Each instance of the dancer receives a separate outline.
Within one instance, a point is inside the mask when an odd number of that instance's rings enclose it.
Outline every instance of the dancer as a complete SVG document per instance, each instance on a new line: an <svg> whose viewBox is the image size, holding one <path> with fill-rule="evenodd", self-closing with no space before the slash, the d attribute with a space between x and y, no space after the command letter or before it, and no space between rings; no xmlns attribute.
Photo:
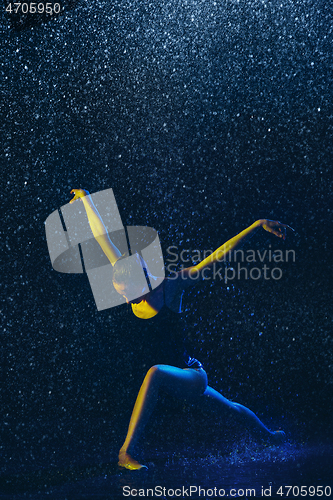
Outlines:
<svg viewBox="0 0 333 500"><path fill-rule="evenodd" d="M226 242L205 259L194 266L181 270L172 277L165 277L155 289L144 290L131 281L131 267L134 263L125 258L109 238L107 231L88 191L74 188L71 192L74 196L70 203L81 198L85 209L92 232L113 267L113 285L117 292L123 296L137 318L147 321L153 339L157 340L161 348L158 357L157 363L148 370L139 391L131 417L126 438L119 452L119 466L132 470L140 469L146 467L132 457L134 447L148 420L155 406L160 388L173 395L195 402L213 400L220 410L241 418L247 426L255 429L268 439L277 444L284 441L286 434L282 431L270 431L253 412L239 403L231 402L214 389L208 386L207 375L200 361L190 356L184 343L180 318L182 296L185 289L203 279L205 272L223 260L224 256L238 248L261 227L265 230L285 240L287 230L294 230L287 225L276 221L263 219L255 222L237 235ZM157 279L150 274L145 262L138 256L150 280ZM170 325L167 334L161 334L161 325ZM128 297L140 297L132 300Z"/></svg>

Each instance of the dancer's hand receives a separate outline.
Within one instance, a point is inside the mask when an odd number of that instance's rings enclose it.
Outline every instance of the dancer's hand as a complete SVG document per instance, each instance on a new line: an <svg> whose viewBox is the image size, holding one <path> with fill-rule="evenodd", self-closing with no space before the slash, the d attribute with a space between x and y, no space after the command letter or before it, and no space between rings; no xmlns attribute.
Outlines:
<svg viewBox="0 0 333 500"><path fill-rule="evenodd" d="M90 194L89 193L87 190L81 189L72 189L70 193L73 194L74 194L74 196L72 200L70 200L70 203L72 203L76 200L80 198L82 198Z"/></svg>
<svg viewBox="0 0 333 500"><path fill-rule="evenodd" d="M261 222L261 226L267 231L285 240L286 236L287 230L290 230L294 232L294 229L289 226L278 221L275 221L264 219Z"/></svg>

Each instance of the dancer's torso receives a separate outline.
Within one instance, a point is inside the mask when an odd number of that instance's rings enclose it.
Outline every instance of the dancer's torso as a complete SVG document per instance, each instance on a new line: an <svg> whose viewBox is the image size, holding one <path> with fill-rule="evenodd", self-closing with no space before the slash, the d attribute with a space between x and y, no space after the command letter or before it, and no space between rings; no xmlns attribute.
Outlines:
<svg viewBox="0 0 333 500"><path fill-rule="evenodd" d="M165 364L182 368L190 367L199 368L201 363L191 357L188 342L186 328L186 322L183 316L168 307L166 297L165 288L167 281L165 279L162 285L163 289L163 305L156 315L148 319L144 319L134 316L135 320L134 326L139 338L135 339L135 343L141 343L144 347L145 352L143 358L146 358L144 369L149 369L152 364ZM181 296L170 302L173 308L181 309Z"/></svg>

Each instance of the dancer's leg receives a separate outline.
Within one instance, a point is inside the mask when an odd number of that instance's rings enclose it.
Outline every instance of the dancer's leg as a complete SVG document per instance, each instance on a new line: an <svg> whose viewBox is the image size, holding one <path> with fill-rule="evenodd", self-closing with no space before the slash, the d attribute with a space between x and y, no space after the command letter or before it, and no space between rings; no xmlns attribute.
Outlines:
<svg viewBox="0 0 333 500"><path fill-rule="evenodd" d="M230 401L217 391L207 385L201 401L203 403L207 400L215 405L216 409L233 416L237 416L247 425L258 431L263 435L273 440L272 441L277 443L283 441L285 435L283 431L276 431L274 432L268 429L252 411L241 404Z"/></svg>
<svg viewBox="0 0 333 500"><path fill-rule="evenodd" d="M131 455L134 446L139 436L143 430L155 406L157 399L160 386L161 387L172 394L181 397L192 399L197 397L203 394L207 385L207 377L205 371L202 369L197 370L193 369L182 369L166 365L155 365L148 371L139 391L132 414L126 438L124 443L119 453L119 465L131 469L138 469L143 466L131 457Z"/></svg>

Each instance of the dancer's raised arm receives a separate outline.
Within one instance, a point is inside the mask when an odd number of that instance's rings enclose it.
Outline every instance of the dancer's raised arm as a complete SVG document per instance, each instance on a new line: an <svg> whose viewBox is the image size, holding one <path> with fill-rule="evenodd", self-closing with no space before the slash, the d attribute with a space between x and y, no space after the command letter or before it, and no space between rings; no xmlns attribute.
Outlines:
<svg viewBox="0 0 333 500"><path fill-rule="evenodd" d="M90 226L93 234L99 245L113 266L121 255L121 253L117 247L113 244L108 235L107 230L99 213L96 207L93 202L89 192L83 189L73 189L70 194L74 194L74 198L69 202L72 203L77 199L81 198L85 208Z"/></svg>
<svg viewBox="0 0 333 500"><path fill-rule="evenodd" d="M227 241L201 262L194 266L182 270L179 273L188 285L193 284L203 278L204 271L211 268L216 263L223 262L228 254L241 246L261 227L267 231L285 240L287 229L294 231L291 227L278 221L274 221L265 219L262 219L255 222L237 235Z"/></svg>

